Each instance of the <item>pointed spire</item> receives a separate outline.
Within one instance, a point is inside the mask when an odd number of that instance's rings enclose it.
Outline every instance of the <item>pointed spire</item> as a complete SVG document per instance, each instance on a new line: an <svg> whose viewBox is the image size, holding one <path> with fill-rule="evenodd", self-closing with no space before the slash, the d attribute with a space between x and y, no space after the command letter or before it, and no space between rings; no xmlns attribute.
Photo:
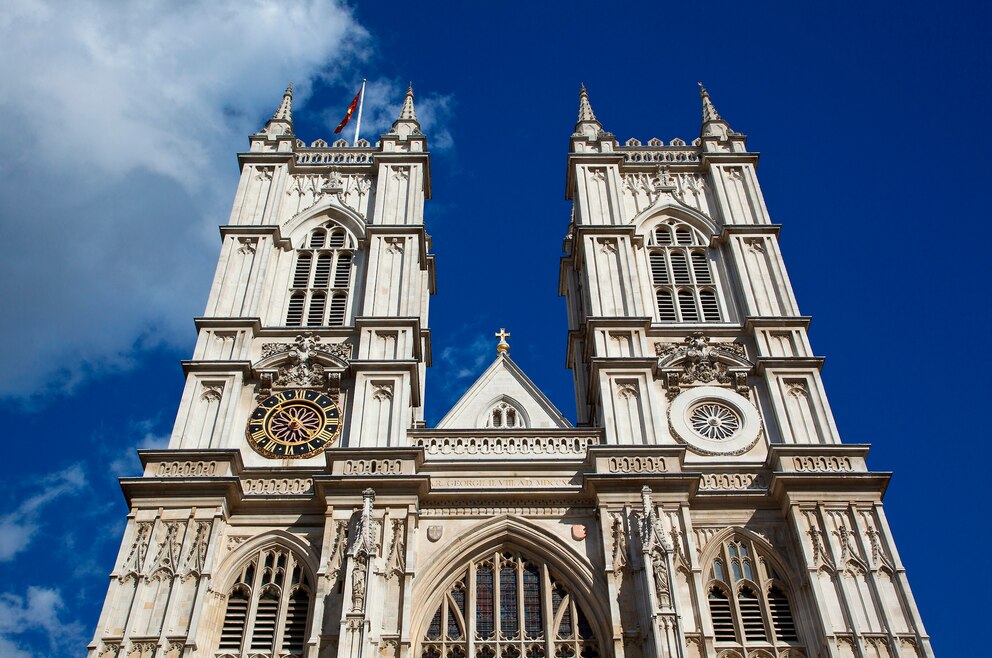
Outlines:
<svg viewBox="0 0 992 658"><path fill-rule="evenodd" d="M709 93L703 84L699 81L700 92L702 103L703 122L706 123L712 121L720 121L722 119L716 110L711 100Z"/></svg>
<svg viewBox="0 0 992 658"><path fill-rule="evenodd" d="M597 121L596 117L592 109L584 83L582 83L580 88L578 122Z"/></svg>
<svg viewBox="0 0 992 658"><path fill-rule="evenodd" d="M711 100L708 90L707 90L700 81L699 85L702 104L702 117L701 138L715 137L721 140L725 140L737 133L734 133L726 120L720 116Z"/></svg>
<svg viewBox="0 0 992 658"><path fill-rule="evenodd" d="M292 83L290 82L285 92L281 103L277 111L273 116L273 119L292 122L292 102L293 94Z"/></svg>
<svg viewBox="0 0 992 658"><path fill-rule="evenodd" d="M595 116L589 101L588 93L583 82L580 88L578 120L574 130L574 135L580 135L592 140L598 139L601 133L604 133L602 125Z"/></svg>
<svg viewBox="0 0 992 658"><path fill-rule="evenodd" d="M411 81L408 87L400 113L397 119L393 124L389 134L399 135L401 139L406 139L410 134L418 135L422 135L414 106L414 93Z"/></svg>
<svg viewBox="0 0 992 658"><path fill-rule="evenodd" d="M293 135L292 104L292 98L293 96L292 83L290 83L285 91L281 102L278 108L271 118L266 124L263 132L271 138L281 135Z"/></svg>
<svg viewBox="0 0 992 658"><path fill-rule="evenodd" d="M408 120L417 121L417 118L414 105L414 93L412 85L410 81L399 117L400 120Z"/></svg>

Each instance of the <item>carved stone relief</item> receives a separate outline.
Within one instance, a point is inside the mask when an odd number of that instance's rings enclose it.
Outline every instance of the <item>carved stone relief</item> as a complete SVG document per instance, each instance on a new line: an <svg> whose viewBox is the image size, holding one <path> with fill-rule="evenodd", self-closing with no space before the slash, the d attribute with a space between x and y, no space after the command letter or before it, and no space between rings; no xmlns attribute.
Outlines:
<svg viewBox="0 0 992 658"><path fill-rule="evenodd" d="M704 177L700 174L684 172L676 174L671 173L669 165L660 164L654 172L631 172L623 175L623 189L631 203L631 210L638 214L656 205L665 205L682 206L697 211L706 216L710 215L709 203L706 197L707 186Z"/></svg>
<svg viewBox="0 0 992 658"><path fill-rule="evenodd" d="M351 551L352 562L351 577L351 595L352 599L351 608L352 613L363 613L365 608L370 561L379 555L379 547L378 537L380 524L372 517L372 510L375 494L373 489L369 488L363 491L363 506L356 524Z"/></svg>
<svg viewBox="0 0 992 658"><path fill-rule="evenodd" d="M672 583L668 560L674 548L669 534L665 532L664 525L651 500L651 489L644 485L641 492L642 500L642 509L638 516L638 529L641 547L644 557L645 567L649 567L658 606L662 609L672 608Z"/></svg>
<svg viewBox="0 0 992 658"><path fill-rule="evenodd" d="M613 513L610 515L611 521L611 534L613 542L612 558L613 570L615 574L619 573L628 563L627 550L627 536L624 530L623 517L621 513Z"/></svg>
<svg viewBox="0 0 992 658"><path fill-rule="evenodd" d="M371 189L371 178L364 174L345 174L336 169L331 169L327 175L319 174L305 174L291 176L286 195L296 200L295 206L291 206L294 215L304 212L329 199L336 199L340 205L347 207L363 218L367 199Z"/></svg>
<svg viewBox="0 0 992 658"><path fill-rule="evenodd" d="M710 338L701 332L693 332L680 343L660 342L655 344L658 366L666 385L668 399L673 399L680 393L682 387L688 385L714 383L724 385L732 385L737 392L745 396L750 395L746 377L752 366L748 360L743 346L737 343L710 343Z"/></svg>
<svg viewBox="0 0 992 658"><path fill-rule="evenodd" d="M136 575L142 573L149 542L150 535L153 523L149 522L138 522L136 525L135 536L122 566L122 577L128 575Z"/></svg>
<svg viewBox="0 0 992 658"><path fill-rule="evenodd" d="M182 569L182 576L187 577L192 575L199 576L202 572L205 564L209 539L210 524L206 522L196 522L194 528L193 535L193 539L188 550Z"/></svg>
<svg viewBox="0 0 992 658"><path fill-rule="evenodd" d="M347 537L347 522L342 520L337 520L334 525L333 537L331 545L329 549L326 573L327 578L331 580L336 580L340 572L344 560Z"/></svg>
<svg viewBox="0 0 992 658"><path fill-rule="evenodd" d="M385 577L388 581L393 576L402 576L405 570L405 522L400 519L392 519L392 537L389 551L387 555Z"/></svg>
<svg viewBox="0 0 992 658"><path fill-rule="evenodd" d="M730 491L761 490L767 489L767 475L760 473L707 473L702 475L701 490L726 490Z"/></svg>
<svg viewBox="0 0 992 658"><path fill-rule="evenodd" d="M347 363L351 359L352 345L343 342L326 344L322 344L319 336L308 332L297 336L293 343L266 343L262 345L262 358L266 359L281 354L286 354L289 362L274 372L260 372L259 398L268 397L274 387L300 387L338 389L340 384L339 374L327 372L315 357L320 354L334 357Z"/></svg>

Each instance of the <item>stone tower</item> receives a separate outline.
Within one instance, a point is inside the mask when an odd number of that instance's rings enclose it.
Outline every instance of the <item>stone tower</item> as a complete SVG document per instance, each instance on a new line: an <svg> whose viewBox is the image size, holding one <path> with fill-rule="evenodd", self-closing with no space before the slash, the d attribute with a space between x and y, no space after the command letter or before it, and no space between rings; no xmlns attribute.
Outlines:
<svg viewBox="0 0 992 658"><path fill-rule="evenodd" d="M89 656L125 658L200 656L215 658L898 658L933 656L880 503L889 476L866 469L867 445L841 445L806 334L809 318L800 316L755 175L757 156L718 114L704 89L702 135L691 143L629 140L623 147L597 120L584 87L568 159L567 197L574 202L559 279L568 307L568 365L574 373L579 418L573 427L510 357L509 333L500 329L493 362L433 429L423 423L424 375L431 358L427 314L435 267L424 225L424 202L431 197L429 156L409 88L399 117L378 142L301 142L293 132L291 88L275 114L239 157L242 173L206 312L197 322L198 337L169 449L141 452L144 475L121 480L131 513Z"/></svg>

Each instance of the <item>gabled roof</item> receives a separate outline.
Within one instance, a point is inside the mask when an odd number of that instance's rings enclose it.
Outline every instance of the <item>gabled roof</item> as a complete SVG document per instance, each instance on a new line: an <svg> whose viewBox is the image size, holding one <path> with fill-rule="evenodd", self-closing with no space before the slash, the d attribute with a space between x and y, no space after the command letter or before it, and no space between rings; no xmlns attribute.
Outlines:
<svg viewBox="0 0 992 658"><path fill-rule="evenodd" d="M437 425L437 429L484 429L486 416L493 405L502 400L506 401L523 413L528 428L568 428L573 427L549 400L511 359L506 352L500 352L495 360L458 401Z"/></svg>

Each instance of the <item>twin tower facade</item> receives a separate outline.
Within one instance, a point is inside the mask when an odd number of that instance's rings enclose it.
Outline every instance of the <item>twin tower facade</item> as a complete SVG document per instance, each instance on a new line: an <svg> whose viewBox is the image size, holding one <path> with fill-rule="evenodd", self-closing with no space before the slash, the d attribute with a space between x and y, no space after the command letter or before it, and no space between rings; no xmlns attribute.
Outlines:
<svg viewBox="0 0 992 658"><path fill-rule="evenodd" d="M241 176L205 315L196 319L197 341L168 450L142 451L143 476L121 480L130 511L90 658L923 658L933 655L880 502L889 476L866 469L867 445L841 444L807 335L808 317L800 315L756 176L757 156L718 114L704 89L701 135L690 143L628 140L623 146L597 120L584 87L568 155L567 194L572 203L558 288L568 303L567 364L574 376L578 418L571 424L512 361L502 329L493 363L433 429L424 422L424 380L432 355L427 311L436 280L423 209L431 194L430 156L409 89L398 120L375 144L297 140L292 125L292 90L240 159Z"/></svg>

